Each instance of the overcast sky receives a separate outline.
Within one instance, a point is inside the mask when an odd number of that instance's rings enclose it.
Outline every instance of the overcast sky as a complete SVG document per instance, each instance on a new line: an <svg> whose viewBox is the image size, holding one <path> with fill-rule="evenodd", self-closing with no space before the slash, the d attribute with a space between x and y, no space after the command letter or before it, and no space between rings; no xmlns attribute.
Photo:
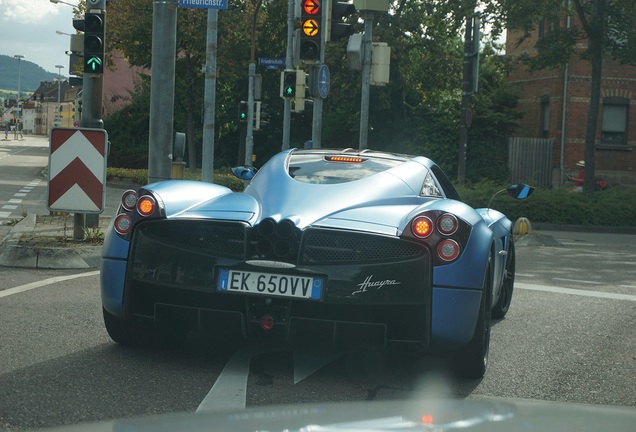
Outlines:
<svg viewBox="0 0 636 432"><path fill-rule="evenodd" d="M71 34L75 33L72 23L73 15L73 8L65 3L54 4L47 0L0 0L0 54L11 56L18 54L23 55L24 59L37 64L49 72L58 73L58 69L54 65L62 65L66 66L61 71L62 75L68 76L68 57L65 53L70 47L70 36L56 34L56 30ZM67 0L68 3L77 4L76 0Z"/></svg>

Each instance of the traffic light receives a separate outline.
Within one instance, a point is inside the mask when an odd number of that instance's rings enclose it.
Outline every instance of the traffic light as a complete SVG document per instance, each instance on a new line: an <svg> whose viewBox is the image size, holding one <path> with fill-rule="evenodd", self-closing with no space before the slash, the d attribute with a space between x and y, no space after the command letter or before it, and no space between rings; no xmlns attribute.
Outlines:
<svg viewBox="0 0 636 432"><path fill-rule="evenodd" d="M238 114L239 122L247 122L248 114L248 102L246 101L240 101L239 103L238 110Z"/></svg>
<svg viewBox="0 0 636 432"><path fill-rule="evenodd" d="M98 74L102 74L104 69L104 51L105 13L92 13L86 12L84 22L84 73Z"/></svg>
<svg viewBox="0 0 636 432"><path fill-rule="evenodd" d="M260 101L255 101L255 105L254 130L260 130L262 126L263 126L269 123L269 117L265 110L268 106Z"/></svg>
<svg viewBox="0 0 636 432"><path fill-rule="evenodd" d="M331 41L336 41L349 36L353 35L353 28L351 24L344 23L342 20L346 17L356 13L356 8L353 3L343 2L335 0L326 0L327 2L326 8L327 20L325 39L326 42Z"/></svg>
<svg viewBox="0 0 636 432"><path fill-rule="evenodd" d="M321 2L324 0L300 0L301 10L300 47L300 59L308 61L320 61L321 40L322 12Z"/></svg>
<svg viewBox="0 0 636 432"><path fill-rule="evenodd" d="M293 99L296 95L296 70L286 70L281 73L280 97Z"/></svg>

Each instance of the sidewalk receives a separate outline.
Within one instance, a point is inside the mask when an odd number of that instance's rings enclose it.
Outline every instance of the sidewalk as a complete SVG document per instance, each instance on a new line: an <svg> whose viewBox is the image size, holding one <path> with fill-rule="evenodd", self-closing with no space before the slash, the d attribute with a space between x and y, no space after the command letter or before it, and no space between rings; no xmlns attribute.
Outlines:
<svg viewBox="0 0 636 432"><path fill-rule="evenodd" d="M103 237L111 217L107 216L99 216L99 227L85 231L88 235L85 240L73 240L73 214L65 216L59 215L28 215L13 227L0 244L0 266L13 267L52 269L86 269L99 267Z"/></svg>
<svg viewBox="0 0 636 432"><path fill-rule="evenodd" d="M14 225L4 239L0 239L0 266L13 267L51 269L79 269L98 268L100 264L103 236L111 219L115 214L121 196L125 190L129 189L128 185L108 184L106 188L106 205L105 210L99 217L99 224L96 228L90 227L84 228L85 240L74 240L74 214L52 215L48 214L30 214Z"/></svg>

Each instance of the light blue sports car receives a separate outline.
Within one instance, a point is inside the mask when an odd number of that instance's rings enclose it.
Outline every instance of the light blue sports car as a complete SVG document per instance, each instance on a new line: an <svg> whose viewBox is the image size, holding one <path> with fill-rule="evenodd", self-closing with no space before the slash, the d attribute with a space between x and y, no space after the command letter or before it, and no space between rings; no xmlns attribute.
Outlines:
<svg viewBox="0 0 636 432"><path fill-rule="evenodd" d="M502 318L509 309L513 291L515 258L511 221L495 209L474 209L462 202L451 182L435 163L426 158L363 150L291 150L277 154L258 171L248 166L234 168L234 174L250 183L241 194L212 183L178 180L159 182L126 192L106 234L101 271L101 292L105 325L112 339L122 344L179 343L193 330L215 337L235 340L270 339L296 346L308 345L344 349L362 344L391 349L405 349L416 353L448 352L461 375L478 378L485 372L489 348L491 317ZM513 185L507 189L514 198L526 198L533 190L527 185Z"/></svg>

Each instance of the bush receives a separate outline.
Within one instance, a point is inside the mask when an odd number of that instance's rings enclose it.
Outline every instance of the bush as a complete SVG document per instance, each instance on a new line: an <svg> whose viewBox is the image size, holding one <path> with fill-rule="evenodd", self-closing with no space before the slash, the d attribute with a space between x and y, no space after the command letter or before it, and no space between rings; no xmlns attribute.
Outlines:
<svg viewBox="0 0 636 432"><path fill-rule="evenodd" d="M139 169L117 168L109 167L107 170L107 181L114 181L116 180L129 182L134 184L143 185L147 183L148 174L147 169ZM244 187L244 183L232 174L229 168L222 168L214 171L214 183L228 188L234 191L242 191ZM201 170L192 171L185 169L184 180L201 180Z"/></svg>
<svg viewBox="0 0 636 432"><path fill-rule="evenodd" d="M532 195L526 200L513 200L504 192L496 196L493 200L491 206L507 215L512 221L520 217L527 217L531 222L561 225L607 226L636 227L636 208L633 204L636 200L636 187L615 187L605 191L590 193L578 193L563 189L536 189ZM476 184L457 188L464 201L474 207L486 207L491 197L498 191L508 186L486 181Z"/></svg>

